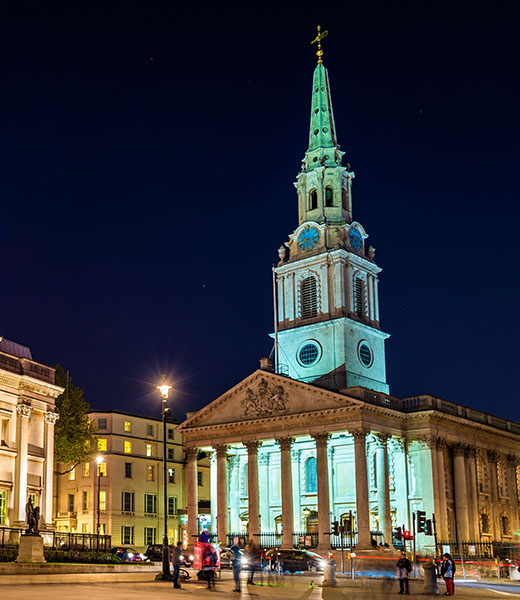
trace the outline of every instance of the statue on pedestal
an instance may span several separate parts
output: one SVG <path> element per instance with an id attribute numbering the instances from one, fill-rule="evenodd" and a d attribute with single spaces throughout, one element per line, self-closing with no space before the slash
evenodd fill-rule
<path id="1" fill-rule="evenodd" d="M 39 531 L 38 527 L 40 516 L 40 508 L 33 505 L 31 497 L 29 498 L 26 505 L 25 509 L 27 528 L 25 532 L 26 535 L 38 535 Z"/>

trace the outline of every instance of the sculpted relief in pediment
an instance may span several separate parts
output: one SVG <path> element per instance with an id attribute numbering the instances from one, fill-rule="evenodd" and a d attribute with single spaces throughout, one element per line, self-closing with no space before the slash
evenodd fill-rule
<path id="1" fill-rule="evenodd" d="M 246 388 L 245 395 L 240 402 L 244 417 L 266 417 L 284 413 L 287 409 L 289 396 L 283 385 L 276 383 L 270 383 L 263 377 L 256 388 L 252 386 Z"/>

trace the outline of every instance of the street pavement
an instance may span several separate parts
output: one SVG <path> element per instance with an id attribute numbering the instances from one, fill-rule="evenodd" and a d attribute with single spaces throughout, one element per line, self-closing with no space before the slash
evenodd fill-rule
<path id="1" fill-rule="evenodd" d="M 172 584 L 153 580 L 143 581 L 140 573 L 138 578 L 132 574 L 127 577 L 127 581 L 115 581 L 113 574 L 97 575 L 94 581 L 76 576 L 63 578 L 61 583 L 48 582 L 47 576 L 34 576 L 29 583 L 24 582 L 26 578 L 20 578 L 19 583 L 11 582 L 0 585 L 0 600 L 25 600 L 32 597 L 41 600 L 105 600 L 160 599 L 188 598 L 192 600 L 199 600 L 218 597 L 227 600 L 232 598 L 258 600 L 265 598 L 271 600 L 354 600 L 361 599 L 386 600 L 393 595 L 397 597 L 398 587 L 398 580 L 355 579 L 357 580 L 339 579 L 337 588 L 319 588 L 320 576 L 314 577 L 297 575 L 266 578 L 252 586 L 244 583 L 240 594 L 233 592 L 233 582 L 229 573 L 224 573 L 222 580 L 217 580 L 216 591 L 208 590 L 205 583 L 193 579 L 184 583 L 182 589 L 178 590 L 173 589 Z M 464 584 L 456 585 L 456 596 L 460 598 L 471 598 L 481 600 L 520 597 L 520 587 L 510 584 L 496 583 Z M 412 581 L 409 598 L 425 598 L 422 594 L 422 582 Z M 439 587 L 442 594 L 445 590 L 441 582 Z"/>

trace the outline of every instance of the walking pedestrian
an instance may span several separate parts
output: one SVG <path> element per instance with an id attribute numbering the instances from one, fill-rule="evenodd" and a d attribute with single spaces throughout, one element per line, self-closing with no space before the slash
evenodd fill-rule
<path id="1" fill-rule="evenodd" d="M 444 559 L 441 568 L 441 574 L 443 577 L 446 584 L 447 592 L 443 595 L 450 596 L 454 596 L 454 576 L 456 568 L 453 559 L 449 553 L 444 553 L 443 556 Z"/>
<path id="2" fill-rule="evenodd" d="M 405 552 L 403 551 L 397 563 L 399 581 L 400 589 L 399 594 L 409 595 L 409 579 L 408 581 L 409 574 L 412 568 L 411 562 L 407 557 Z"/>
<path id="3" fill-rule="evenodd" d="M 179 574 L 182 557 L 182 542 L 179 541 L 173 549 L 172 554 L 173 579 L 173 588 L 181 588 L 181 585 L 179 583 Z"/>
<path id="4" fill-rule="evenodd" d="M 205 564 L 203 568 L 206 574 L 207 578 L 208 585 L 208 589 L 216 589 L 215 576 L 215 570 L 217 566 L 217 556 L 215 551 L 210 546 L 208 549 L 208 553 L 205 560 Z"/>
<path id="5" fill-rule="evenodd" d="M 240 548 L 238 544 L 238 539 L 236 536 L 233 540 L 233 545 L 230 549 L 233 554 L 232 564 L 235 587 L 234 592 L 241 592 L 240 574 L 242 567 L 242 553 Z"/>
<path id="6" fill-rule="evenodd" d="M 252 539 L 250 539 L 248 547 L 248 565 L 250 569 L 249 576 L 247 582 L 248 584 L 255 585 L 253 580 L 255 571 L 261 568 L 261 559 L 262 551 L 259 545 Z"/>

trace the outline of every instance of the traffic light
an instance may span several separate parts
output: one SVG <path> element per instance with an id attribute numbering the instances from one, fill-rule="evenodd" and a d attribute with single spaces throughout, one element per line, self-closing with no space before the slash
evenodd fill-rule
<path id="1" fill-rule="evenodd" d="M 433 535 L 432 519 L 428 519 L 425 523 L 425 534 L 430 536 Z"/>
<path id="2" fill-rule="evenodd" d="M 402 527 L 396 527 L 394 531 L 394 536 L 396 540 L 401 541 L 402 541 L 403 538 Z"/>
<path id="3" fill-rule="evenodd" d="M 403 535 L 404 539 L 407 540 L 411 540 L 412 538 L 411 532 L 408 530 L 404 530 Z"/>
<path id="4" fill-rule="evenodd" d="M 418 510 L 417 513 L 417 532 L 421 532 L 425 533 L 426 531 L 426 513 L 427 512 Z"/>
<path id="5" fill-rule="evenodd" d="M 338 536 L 339 534 L 339 522 L 337 521 L 335 521 L 331 523 L 331 530 L 332 534 Z"/>

